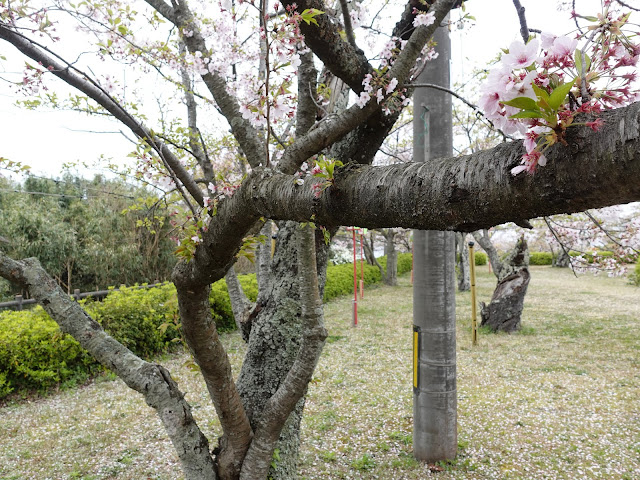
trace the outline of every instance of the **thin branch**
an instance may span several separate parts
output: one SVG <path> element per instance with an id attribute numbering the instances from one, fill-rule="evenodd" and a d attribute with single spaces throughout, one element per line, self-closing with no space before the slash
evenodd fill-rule
<path id="1" fill-rule="evenodd" d="M 410 84 L 406 84 L 405 87 L 412 88 L 430 88 L 446 92 L 457 98 L 471 108 L 478 114 L 482 116 L 488 122 L 492 129 L 493 129 L 500 133 L 504 140 L 514 140 L 514 137 L 506 134 L 500 129 L 496 128 L 491 120 L 489 120 L 479 107 L 466 99 L 454 91 L 448 88 L 434 84 L 426 83 L 414 83 Z"/>
<path id="2" fill-rule="evenodd" d="M 525 44 L 528 42 L 530 34 L 526 19 L 525 12 L 525 8 L 521 4 L 519 0 L 513 0 L 513 3 L 516 9 L 519 18 L 520 26 L 520 32 L 522 37 Z"/>
<path id="3" fill-rule="evenodd" d="M 564 253 L 569 259 L 569 262 L 571 266 L 572 271 L 577 278 L 577 274 L 575 269 L 574 262 L 573 258 L 571 257 L 564 244 L 560 239 L 557 233 L 550 223 L 549 219 L 545 215 L 544 220 L 556 241 L 560 246 Z"/>
<path id="4" fill-rule="evenodd" d="M 260 139 L 257 132 L 250 122 L 242 117 L 239 104 L 237 98 L 229 93 L 226 80 L 217 72 L 208 72 L 200 76 L 213 97 L 220 110 L 229 123 L 232 131 L 250 165 L 254 168 L 260 165 L 263 161 L 264 144 Z M 174 3 L 174 8 L 170 8 L 161 0 L 144 0 L 176 26 L 181 32 L 181 39 L 187 47 L 190 53 L 201 52 L 204 56 L 209 50 L 192 13 L 184 1 Z M 182 34 L 185 30 L 190 30 L 193 34 L 188 37 Z"/>
<path id="5" fill-rule="evenodd" d="M 0 37 L 13 45 L 26 56 L 39 62 L 54 75 L 58 77 L 71 86 L 83 92 L 113 115 L 117 119 L 124 124 L 138 137 L 144 141 L 155 150 L 170 175 L 179 186 L 181 182 L 194 199 L 201 205 L 203 204 L 203 196 L 201 191 L 192 179 L 190 175 L 168 148 L 161 142 L 142 124 L 135 119 L 124 107 L 85 72 L 80 70 L 46 47 L 9 28 L 4 23 L 0 23 Z M 178 186 L 184 199 L 194 213 L 195 209 L 182 188 Z"/>
<path id="6" fill-rule="evenodd" d="M 356 43 L 352 24 L 348 5 L 347 0 L 340 0 L 340 3 L 343 16 L 343 21 L 345 29 L 345 33 L 348 40 L 351 45 L 357 50 L 359 49 Z"/>
<path id="7" fill-rule="evenodd" d="M 584 212 L 587 216 L 606 236 L 613 242 L 617 245 L 623 248 L 629 248 L 635 252 L 640 253 L 639 251 L 632 247 L 623 245 L 619 242 L 619 240 L 612 236 L 607 229 L 605 229 L 599 221 L 598 221 L 588 210 Z"/>
<path id="8" fill-rule="evenodd" d="M 584 33 L 578 22 L 578 17 L 574 15 L 572 15 L 576 26 L 579 32 L 583 35 Z M 575 13 L 575 0 L 572 0 L 572 13 Z"/>
<path id="9" fill-rule="evenodd" d="M 621 0 L 615 0 L 616 2 L 625 7 L 635 11 L 640 11 L 640 8 L 633 7 L 626 3 Z M 574 6 L 575 4 L 575 0 L 574 1 Z"/>

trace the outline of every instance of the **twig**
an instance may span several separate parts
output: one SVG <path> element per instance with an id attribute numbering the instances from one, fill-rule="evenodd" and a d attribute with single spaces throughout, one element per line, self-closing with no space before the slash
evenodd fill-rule
<path id="1" fill-rule="evenodd" d="M 576 277 L 577 279 L 577 274 L 574 267 L 573 260 L 569 253 L 565 247 L 564 244 L 559 238 L 556 232 L 549 222 L 548 217 L 543 217 L 545 222 L 547 225 L 553 236 L 569 259 L 569 262 L 571 266 L 572 271 Z"/>
<path id="2" fill-rule="evenodd" d="M 584 212 L 587 216 L 605 235 L 612 241 L 617 245 L 623 248 L 629 248 L 635 252 L 640 253 L 639 251 L 632 247 L 623 245 L 614 237 L 610 234 L 608 230 L 604 228 L 600 222 L 588 211 Z"/>
<path id="3" fill-rule="evenodd" d="M 513 0 L 513 3 L 516 9 L 519 18 L 520 26 L 520 32 L 522 37 L 525 44 L 528 42 L 530 33 L 527 24 L 525 13 L 525 8 L 521 4 L 519 0 Z"/>
<path id="4" fill-rule="evenodd" d="M 575 0 L 572 0 L 572 15 L 577 28 L 580 33 L 580 34 L 584 34 L 584 33 L 580 26 L 578 22 L 577 16 L 575 16 Z"/>
<path id="5" fill-rule="evenodd" d="M 640 11 L 640 8 L 633 7 L 629 5 L 621 0 L 616 0 L 616 2 L 625 7 L 635 11 Z M 575 0 L 574 1 L 575 3 Z"/>
<path id="6" fill-rule="evenodd" d="M 356 43 L 350 16 L 347 0 L 340 0 L 340 3 L 343 16 L 343 20 L 345 31 L 346 36 L 350 44 L 357 50 L 358 50 Z"/>
<path id="7" fill-rule="evenodd" d="M 442 91 L 448 93 L 457 98 L 471 108 L 478 114 L 482 116 L 488 122 L 490 126 L 501 134 L 504 140 L 508 139 L 513 140 L 515 139 L 509 135 L 505 134 L 502 130 L 498 129 L 486 116 L 481 110 L 478 106 L 472 103 L 451 89 L 434 84 L 426 83 L 413 83 L 404 85 L 404 87 L 411 88 L 431 88 Z"/>

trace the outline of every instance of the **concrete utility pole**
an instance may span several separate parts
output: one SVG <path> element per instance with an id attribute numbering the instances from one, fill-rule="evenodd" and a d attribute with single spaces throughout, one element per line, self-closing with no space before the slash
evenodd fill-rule
<path id="1" fill-rule="evenodd" d="M 455 267 L 455 244 L 453 232 L 426 231 L 415 230 L 414 235 L 414 284 L 413 288 L 414 338 L 414 428 L 413 438 L 414 454 L 419 461 L 432 462 L 455 458 L 457 451 L 457 410 L 455 294 L 456 290 Z M 430 88 L 417 88 L 414 95 L 414 160 L 421 161 L 452 155 L 452 106 L 450 94 Z M 450 75 L 449 68 L 451 49 L 448 26 L 438 28 L 434 36 L 437 46 L 438 58 L 429 62 L 415 83 L 428 83 L 450 88 Z"/>

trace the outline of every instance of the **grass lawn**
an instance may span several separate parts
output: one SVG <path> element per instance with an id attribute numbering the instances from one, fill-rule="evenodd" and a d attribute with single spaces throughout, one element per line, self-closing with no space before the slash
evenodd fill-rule
<path id="1" fill-rule="evenodd" d="M 481 334 L 479 347 L 470 348 L 470 293 L 458 293 L 458 380 L 459 456 L 451 465 L 430 466 L 418 464 L 412 457 L 411 322 L 411 287 L 406 276 L 397 288 L 379 287 L 367 290 L 359 306 L 359 328 L 350 328 L 352 299 L 347 297 L 329 303 L 325 308 L 329 338 L 310 388 L 303 422 L 300 478 L 407 479 L 640 479 L 640 290 L 621 279 L 586 276 L 575 278 L 570 271 L 532 266 L 532 278 L 525 304 L 522 332 L 512 335 Z M 138 394 L 127 389 L 121 381 L 104 376 L 84 388 L 63 391 L 40 400 L 23 402 L 0 409 L 0 479 L 182 479 L 177 459 L 158 419 Z M 213 440 L 220 429 L 200 378 L 185 366 L 186 355 L 173 355 L 162 359 L 183 389 L 204 432 Z M 478 269 L 479 300 L 488 301 L 496 281 L 484 266 Z M 245 347 L 236 333 L 223 336 L 237 370 Z"/>

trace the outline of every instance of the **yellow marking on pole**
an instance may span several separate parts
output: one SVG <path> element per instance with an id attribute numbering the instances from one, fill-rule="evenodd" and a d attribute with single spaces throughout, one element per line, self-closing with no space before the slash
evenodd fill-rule
<path id="1" fill-rule="evenodd" d="M 414 329 L 413 336 L 413 387 L 418 389 L 418 366 L 419 344 L 419 332 Z"/>
<path id="2" fill-rule="evenodd" d="M 472 338 L 472 345 L 477 347 L 478 341 L 477 318 L 477 313 L 476 284 L 475 265 L 474 244 L 475 243 L 471 242 L 469 244 L 469 255 L 471 298 L 471 312 Z"/>

